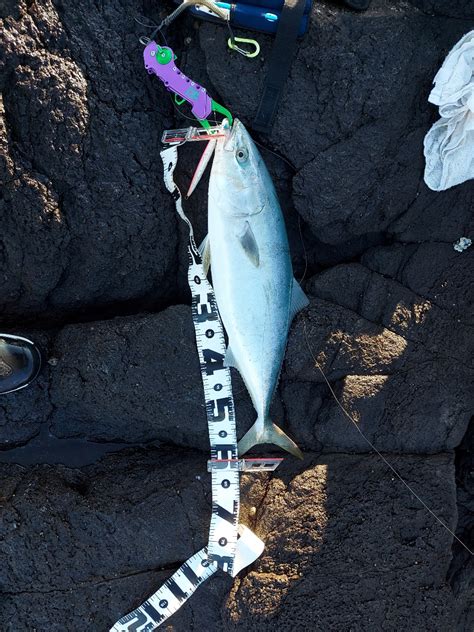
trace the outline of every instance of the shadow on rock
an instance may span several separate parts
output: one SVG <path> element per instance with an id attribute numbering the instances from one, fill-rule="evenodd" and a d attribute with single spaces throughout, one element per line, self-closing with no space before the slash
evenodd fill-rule
<path id="1" fill-rule="evenodd" d="M 455 607 L 453 595 L 445 579 L 451 556 L 451 537 L 387 471 L 386 466 L 375 456 L 340 455 L 309 457 L 301 468 L 289 462 L 268 481 L 245 480 L 247 509 L 256 504 L 255 530 L 267 545 L 262 558 L 241 578 L 237 578 L 227 604 L 229 629 L 262 630 L 360 630 L 391 629 L 441 630 L 450 628 Z M 456 514 L 452 455 L 445 454 L 430 457 L 406 456 L 391 457 L 404 477 L 452 529 Z"/>

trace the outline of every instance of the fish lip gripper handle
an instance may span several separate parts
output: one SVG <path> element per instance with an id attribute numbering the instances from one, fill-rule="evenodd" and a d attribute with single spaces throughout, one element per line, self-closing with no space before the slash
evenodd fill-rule
<path id="1" fill-rule="evenodd" d="M 174 62 L 175 57 L 171 48 L 167 47 L 161 47 L 152 41 L 144 48 L 144 64 L 147 72 L 156 74 L 168 90 L 178 95 L 182 98 L 189 102 L 192 107 L 192 112 L 197 119 L 207 119 L 212 110 L 212 101 L 204 88 L 190 79 L 177 68 Z"/>

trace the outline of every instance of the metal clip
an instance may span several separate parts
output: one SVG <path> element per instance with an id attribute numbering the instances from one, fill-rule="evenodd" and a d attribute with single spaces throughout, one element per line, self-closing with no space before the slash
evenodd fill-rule
<path id="1" fill-rule="evenodd" d="M 168 145 L 182 144 L 186 142 L 201 141 L 206 141 L 213 140 L 217 138 L 225 137 L 227 128 L 221 124 L 216 126 L 210 126 L 208 129 L 192 127 L 181 129 L 168 130 L 164 131 L 161 140 L 163 144 Z"/>
<path id="2" fill-rule="evenodd" d="M 176 9 L 159 24 L 158 31 L 165 27 L 169 26 L 173 20 L 177 18 L 184 10 L 190 6 L 197 5 L 201 5 L 206 7 L 214 14 L 225 21 L 229 20 L 228 19 L 228 13 L 221 8 L 214 2 L 211 0 L 183 0 L 182 4 Z"/>
<path id="3" fill-rule="evenodd" d="M 260 52 L 260 45 L 256 40 L 252 39 L 236 37 L 229 37 L 228 41 L 228 45 L 230 49 L 238 52 L 242 55 L 248 58 L 254 58 L 258 56 Z M 253 50 L 246 50 L 238 46 L 237 46 L 236 42 L 250 44 L 254 46 Z"/>
<path id="4" fill-rule="evenodd" d="M 272 471 L 276 470 L 281 463 L 284 459 L 282 458 L 244 458 L 242 460 L 243 466 L 241 471 L 246 472 L 255 472 Z"/>
<path id="5" fill-rule="evenodd" d="M 208 472 L 227 469 L 243 472 L 267 472 L 274 471 L 280 464 L 283 460 L 283 458 L 248 458 L 246 459 L 219 459 L 209 460 L 207 463 L 207 468 Z"/>

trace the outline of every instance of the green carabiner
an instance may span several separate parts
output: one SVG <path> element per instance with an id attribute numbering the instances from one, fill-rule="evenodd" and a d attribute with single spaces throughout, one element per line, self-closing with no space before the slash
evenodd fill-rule
<path id="1" fill-rule="evenodd" d="M 230 37 L 228 40 L 228 45 L 230 49 L 238 52 L 244 56 L 250 58 L 254 58 L 258 56 L 260 52 L 260 45 L 256 40 L 252 39 L 236 37 Z M 254 49 L 253 50 L 246 50 L 236 45 L 236 42 L 240 43 L 244 43 L 253 45 Z"/>

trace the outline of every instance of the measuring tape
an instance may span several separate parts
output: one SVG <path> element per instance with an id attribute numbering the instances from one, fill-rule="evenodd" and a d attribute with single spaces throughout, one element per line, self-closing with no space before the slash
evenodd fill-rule
<path id="1" fill-rule="evenodd" d="M 209 559 L 225 572 L 232 575 L 237 539 L 240 501 L 239 480 L 239 471 L 230 464 L 238 462 L 238 454 L 234 403 L 232 390 L 230 369 L 224 366 L 226 348 L 223 328 L 219 315 L 214 291 L 205 274 L 200 254 L 195 242 L 192 225 L 183 212 L 181 194 L 173 179 L 173 173 L 178 161 L 177 147 L 173 146 L 161 151 L 164 168 L 164 181 L 175 202 L 177 212 L 189 227 L 189 258 L 188 281 L 192 296 L 192 313 L 204 391 L 211 451 L 212 477 L 212 513 L 209 536 L 208 551 Z"/>
<path id="2" fill-rule="evenodd" d="M 196 589 L 200 585 L 217 571 L 217 565 L 209 563 L 207 556 L 207 548 L 203 548 L 184 563 L 165 583 L 160 589 L 134 611 L 123 617 L 111 628 L 110 632 L 150 632 L 160 625 L 180 608 Z"/>
<path id="3" fill-rule="evenodd" d="M 283 459 L 238 459 L 235 413 L 230 370 L 224 363 L 226 347 L 223 327 L 219 314 L 214 291 L 205 274 L 200 253 L 195 243 L 193 228 L 182 207 L 182 196 L 172 177 L 178 161 L 177 145 L 173 145 L 161 152 L 164 168 L 164 181 L 175 202 L 177 214 L 187 223 L 189 230 L 189 258 L 188 281 L 192 296 L 192 315 L 203 383 L 211 451 L 211 458 L 208 462 L 208 469 L 211 473 L 212 501 L 212 512 L 208 545 L 190 558 L 167 580 L 163 586 L 138 608 L 122 618 L 112 627 L 110 632 L 151 632 L 177 611 L 202 583 L 220 569 L 234 577 L 241 570 L 256 560 L 263 553 L 264 544 L 249 528 L 238 524 L 240 501 L 240 471 L 273 471 Z"/>

